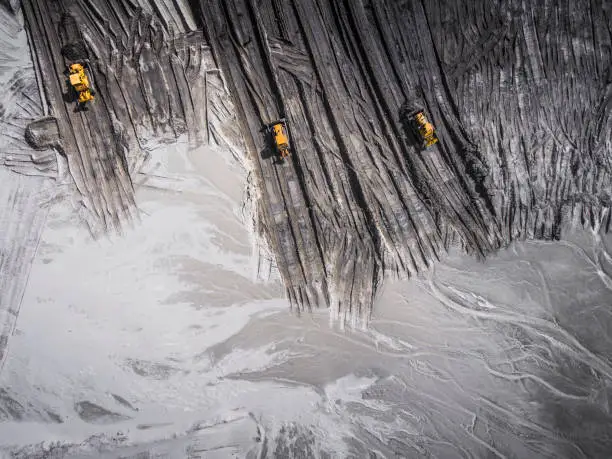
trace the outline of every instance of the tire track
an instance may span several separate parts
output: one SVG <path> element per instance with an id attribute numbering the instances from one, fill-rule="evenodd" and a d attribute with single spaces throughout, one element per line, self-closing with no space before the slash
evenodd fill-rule
<path id="1" fill-rule="evenodd" d="M 49 209 L 41 206 L 41 198 L 45 190 L 43 178 L 28 177 L 0 170 L 3 185 L 0 189 L 0 227 L 4 230 L 0 231 L 0 373 L 8 354 L 8 345 L 15 328 L 32 263 L 34 259 Z"/>

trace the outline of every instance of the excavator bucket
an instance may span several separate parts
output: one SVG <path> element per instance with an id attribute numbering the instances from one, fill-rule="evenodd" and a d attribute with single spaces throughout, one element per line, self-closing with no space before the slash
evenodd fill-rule
<path id="1" fill-rule="evenodd" d="M 82 104 L 90 101 L 94 99 L 94 97 L 91 93 L 89 89 L 82 91 L 79 94 L 78 102 Z"/>

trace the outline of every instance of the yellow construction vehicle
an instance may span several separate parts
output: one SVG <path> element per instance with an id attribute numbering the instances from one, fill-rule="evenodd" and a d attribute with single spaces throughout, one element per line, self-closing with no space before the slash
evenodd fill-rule
<path id="1" fill-rule="evenodd" d="M 438 142 L 438 138 L 435 134 L 435 131 L 433 126 L 426 118 L 423 112 L 418 112 L 414 117 L 419 132 L 424 142 L 426 148 Z"/>
<path id="2" fill-rule="evenodd" d="M 427 119 L 424 112 L 424 109 L 418 105 L 412 105 L 407 103 L 401 108 L 400 116 L 403 120 L 412 130 L 422 143 L 423 149 L 431 146 L 438 142 L 434 127 Z"/>
<path id="3" fill-rule="evenodd" d="M 81 63 L 75 63 L 69 66 L 69 83 L 78 95 L 78 104 L 81 106 L 90 101 L 94 100 L 94 96 L 90 84 L 88 76 L 86 75 L 85 68 Z"/>
<path id="4" fill-rule="evenodd" d="M 283 118 L 267 124 L 266 127 L 274 143 L 274 146 L 281 160 L 287 158 L 290 154 L 289 141 L 287 133 L 286 120 Z"/>

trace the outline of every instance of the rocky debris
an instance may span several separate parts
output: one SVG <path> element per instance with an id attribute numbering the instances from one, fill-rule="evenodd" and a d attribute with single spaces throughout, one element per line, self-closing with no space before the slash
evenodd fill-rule
<path id="1" fill-rule="evenodd" d="M 75 404 L 74 408 L 80 418 L 85 422 L 99 424 L 109 424 L 118 422 L 123 420 L 130 419 L 127 416 L 110 411 L 90 401 L 82 401 Z"/>
<path id="2" fill-rule="evenodd" d="M 277 435 L 274 439 L 275 445 L 273 457 L 313 457 L 331 458 L 332 455 L 324 451 L 322 451 L 320 445 L 317 444 L 317 439 L 314 433 L 307 428 L 293 423 L 281 426 Z"/>
<path id="3" fill-rule="evenodd" d="M 53 148 L 58 148 L 61 146 L 59 128 L 55 117 L 44 117 L 28 124 L 25 131 L 25 139 L 32 148 L 39 150 L 43 150 Z"/>
<path id="4" fill-rule="evenodd" d="M 49 423 L 62 423 L 61 417 L 50 409 L 46 409 L 35 406 L 28 402 L 19 400 L 19 395 L 10 392 L 3 388 L 0 388 L 0 420 L 4 421 L 15 420 L 24 422 L 31 421 L 43 421 Z"/>
<path id="5" fill-rule="evenodd" d="M 41 116 L 42 110 L 37 92 L 38 88 L 36 82 L 31 73 L 31 64 L 28 68 L 17 68 L 13 70 L 12 77 L 2 84 L 0 88 L 4 96 L 0 106 L 0 124 L 2 128 L 2 135 L 0 153 L 0 164 L 12 171 L 23 175 L 57 177 L 57 163 L 54 151 L 49 149 L 59 146 L 59 133 L 53 120 L 48 117 L 42 117 L 40 123 L 32 124 L 29 132 L 27 128 L 33 120 Z M 10 56 L 0 56 L 0 62 L 9 61 Z M 34 148 L 42 151 L 33 151 Z M 4 49 L 10 49 L 9 45 Z"/>
<path id="6" fill-rule="evenodd" d="M 128 359 L 125 363 L 127 367 L 140 376 L 153 379 L 162 380 L 168 379 L 181 370 L 177 368 L 166 364 L 134 359 Z"/>
<path id="7" fill-rule="evenodd" d="M 128 401 L 124 398 L 119 395 L 113 393 L 113 394 L 110 395 L 115 399 L 115 401 L 119 403 L 122 407 L 127 408 L 132 411 L 138 411 L 138 408 L 136 408 Z"/>

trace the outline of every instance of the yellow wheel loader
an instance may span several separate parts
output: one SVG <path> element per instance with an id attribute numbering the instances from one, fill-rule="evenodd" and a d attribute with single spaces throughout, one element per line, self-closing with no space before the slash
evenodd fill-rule
<path id="1" fill-rule="evenodd" d="M 414 118 L 418 131 L 423 139 L 426 148 L 438 142 L 438 138 L 435 134 L 435 131 L 433 126 L 426 118 L 423 112 L 420 112 L 416 114 L 415 113 Z"/>
<path id="2" fill-rule="evenodd" d="M 289 139 L 287 133 L 286 120 L 283 118 L 267 124 L 265 128 L 268 133 L 273 141 L 275 149 L 280 158 L 281 161 L 286 158 L 290 155 Z"/>
<path id="3" fill-rule="evenodd" d="M 82 106 L 88 102 L 94 100 L 94 95 L 90 85 L 89 79 L 85 71 L 85 67 L 80 63 L 75 63 L 69 66 L 69 81 L 71 86 L 78 95 L 78 105 Z"/>
<path id="4" fill-rule="evenodd" d="M 414 133 L 420 140 L 423 148 L 427 148 L 438 142 L 438 138 L 436 135 L 434 127 L 427 119 L 423 108 L 417 105 L 412 107 L 405 103 L 401 110 L 400 116 L 403 120 L 403 121 L 409 125 Z"/>

